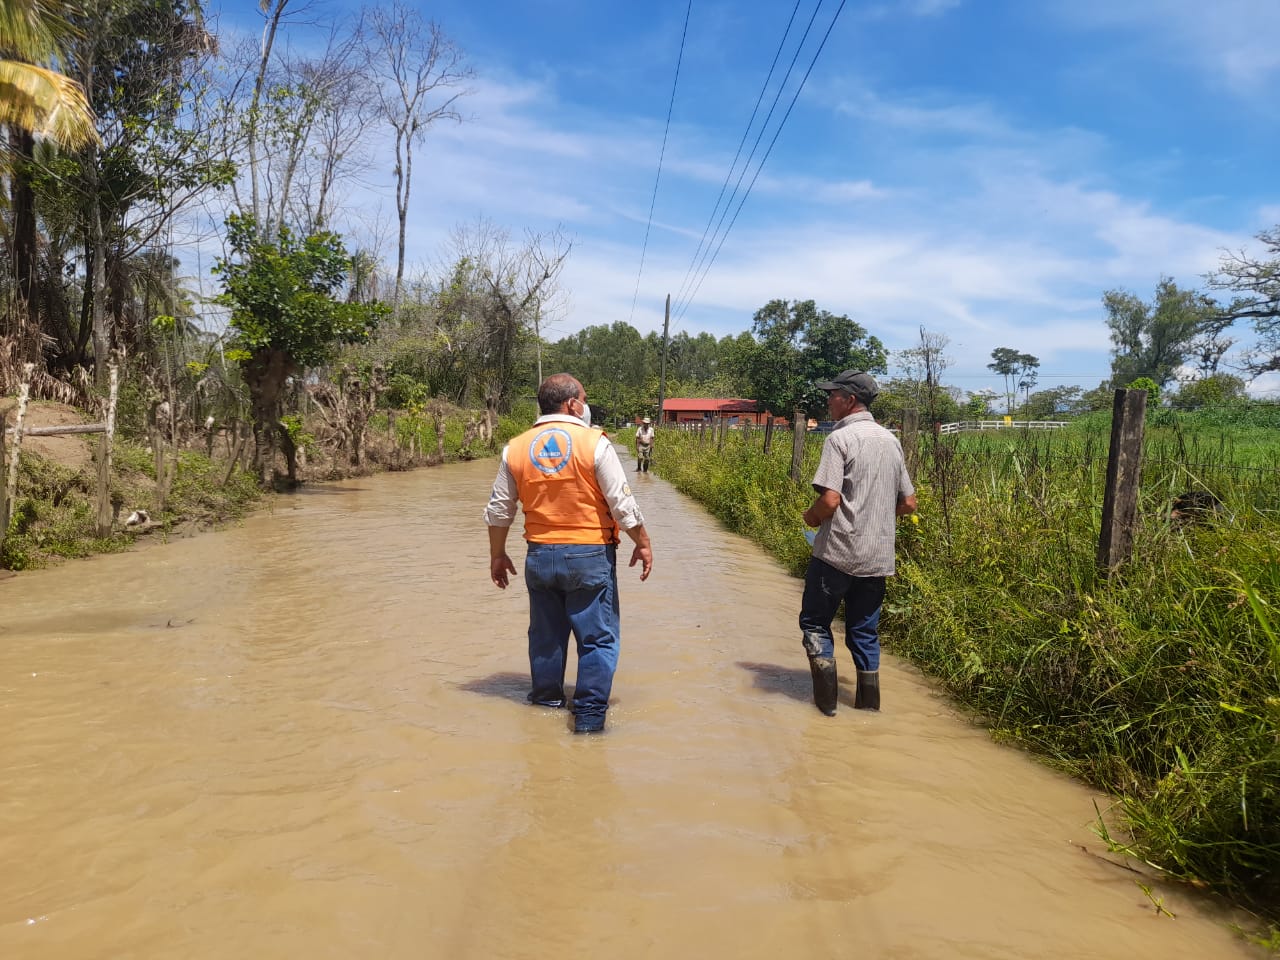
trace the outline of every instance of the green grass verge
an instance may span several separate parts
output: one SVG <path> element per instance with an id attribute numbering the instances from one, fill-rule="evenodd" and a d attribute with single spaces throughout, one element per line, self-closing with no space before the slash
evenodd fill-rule
<path id="1" fill-rule="evenodd" d="M 917 474 L 920 520 L 899 525 L 899 575 L 890 581 L 884 625 L 886 649 L 912 660 L 985 718 L 996 736 L 1017 742 L 1115 797 L 1119 826 L 1107 835 L 1112 844 L 1176 877 L 1213 888 L 1280 920 L 1280 476 L 1258 465 L 1269 455 L 1261 444 L 1251 464 L 1177 458 L 1158 434 L 1149 442 L 1134 560 L 1108 580 L 1095 569 L 1109 425 L 1096 423 L 1060 433 L 1014 433 L 925 440 Z M 755 539 L 797 575 L 809 559 L 799 519 L 813 492 L 790 479 L 791 435 L 779 433 L 771 456 L 762 455 L 762 432 L 712 437 L 664 430 L 657 443 L 654 469 L 735 530 Z M 1183 527 L 1169 520 L 1169 504 L 1178 491 L 1208 488 L 1224 501 L 1224 512 L 1205 522 Z M 822 438 L 808 437 L 803 477 L 812 476 Z M 1206 430 L 1198 443 L 1239 450 L 1236 436 L 1212 441 Z"/>
<path id="2" fill-rule="evenodd" d="M 25 452 L 20 460 L 16 500 L 7 536 L 0 551 L 0 568 L 19 570 L 44 566 L 59 559 L 126 550 L 136 535 L 118 528 L 106 538 L 96 536 L 96 465 L 73 469 Z M 160 525 L 160 536 L 182 523 L 210 525 L 245 516 L 262 494 L 251 473 L 237 470 L 228 477 L 227 464 L 190 451 L 181 452 L 163 513 L 157 510 L 154 459 L 144 447 L 118 438 L 113 446 L 112 499 L 121 505 L 122 518 L 135 509 L 147 510 Z"/>

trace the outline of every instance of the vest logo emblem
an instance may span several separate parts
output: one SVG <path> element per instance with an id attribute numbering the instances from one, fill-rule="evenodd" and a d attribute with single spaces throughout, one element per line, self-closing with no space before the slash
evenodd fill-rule
<path id="1" fill-rule="evenodd" d="M 561 472 L 570 461 L 572 452 L 572 440 L 567 431 L 559 428 L 549 428 L 538 433 L 530 445 L 530 459 L 533 465 L 544 474 L 551 475 Z"/>

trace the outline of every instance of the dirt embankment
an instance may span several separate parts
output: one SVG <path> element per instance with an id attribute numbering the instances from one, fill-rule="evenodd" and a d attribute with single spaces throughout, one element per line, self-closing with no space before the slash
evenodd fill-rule
<path id="1" fill-rule="evenodd" d="M 22 446 L 24 451 L 33 453 L 73 470 L 81 469 L 92 461 L 90 441 L 95 438 L 82 435 L 40 437 L 24 436 Z M 73 425 L 87 422 L 82 411 L 68 405 L 42 401 L 31 401 L 28 406 L 24 423 L 25 428 Z M 5 417 L 6 427 L 11 428 L 16 420 L 17 400 L 12 397 L 0 397 L 0 414 Z M 11 438 L 6 437 L 6 443 L 11 442 Z"/>

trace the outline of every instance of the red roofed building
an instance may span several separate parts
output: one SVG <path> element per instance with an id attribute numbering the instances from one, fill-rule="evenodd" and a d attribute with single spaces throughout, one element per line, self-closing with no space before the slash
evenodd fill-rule
<path id="1" fill-rule="evenodd" d="M 674 398 L 664 400 L 661 421 L 669 424 L 692 423 L 715 423 L 727 419 L 731 423 L 760 425 L 766 423 L 771 416 L 769 412 L 761 409 L 758 401 L 736 398 Z"/>

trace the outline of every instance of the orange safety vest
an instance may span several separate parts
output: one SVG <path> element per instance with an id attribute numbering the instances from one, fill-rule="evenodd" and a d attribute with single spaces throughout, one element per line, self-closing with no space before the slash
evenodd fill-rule
<path id="1" fill-rule="evenodd" d="M 617 544 L 620 533 L 595 476 L 595 450 L 603 431 L 564 421 L 550 421 L 538 425 L 514 438 L 508 446 L 507 465 L 514 479 L 525 516 L 525 539 L 533 543 Z"/>

